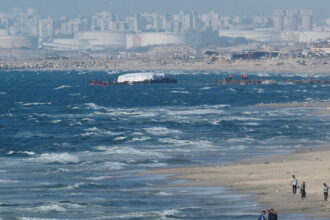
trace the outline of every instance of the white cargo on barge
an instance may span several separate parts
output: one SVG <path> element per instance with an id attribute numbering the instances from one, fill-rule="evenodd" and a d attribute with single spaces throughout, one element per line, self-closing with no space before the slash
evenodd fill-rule
<path id="1" fill-rule="evenodd" d="M 171 77 L 167 74 L 161 73 L 155 73 L 149 72 L 151 73 L 132 73 L 120 75 L 115 83 L 118 84 L 142 84 L 161 83 L 177 83 L 177 81 L 175 78 Z"/>

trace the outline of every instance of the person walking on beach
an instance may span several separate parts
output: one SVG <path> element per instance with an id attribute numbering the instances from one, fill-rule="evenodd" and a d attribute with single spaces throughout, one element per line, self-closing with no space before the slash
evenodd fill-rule
<path id="1" fill-rule="evenodd" d="M 274 218 L 273 213 L 271 209 L 269 209 L 268 212 L 268 216 L 267 220 L 273 220 Z"/>
<path id="2" fill-rule="evenodd" d="M 294 194 L 298 193 L 297 192 L 298 181 L 295 176 L 294 174 L 292 177 L 293 178 L 291 182 L 292 188 L 293 195 Z"/>
<path id="3" fill-rule="evenodd" d="M 306 184 L 307 183 L 303 182 L 300 187 L 301 200 L 302 199 L 303 201 L 305 197 L 306 199 Z"/>
<path id="4" fill-rule="evenodd" d="M 270 217 L 269 216 L 268 220 L 278 220 L 277 213 L 272 207 L 270 210 L 272 214 L 270 219 Z"/>
<path id="5" fill-rule="evenodd" d="M 266 211 L 264 210 L 263 210 L 257 220 L 267 220 L 265 214 L 266 216 Z"/>
<path id="6" fill-rule="evenodd" d="M 323 183 L 323 189 L 324 197 L 324 201 L 328 201 L 328 194 L 329 188 L 326 183 Z"/>

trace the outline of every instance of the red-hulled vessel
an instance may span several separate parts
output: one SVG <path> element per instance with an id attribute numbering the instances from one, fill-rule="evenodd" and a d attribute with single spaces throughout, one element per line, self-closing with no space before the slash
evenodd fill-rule
<path id="1" fill-rule="evenodd" d="M 111 82 L 106 82 L 102 81 L 92 80 L 91 82 L 90 80 L 90 85 L 105 86 L 107 86 L 111 85 Z"/>

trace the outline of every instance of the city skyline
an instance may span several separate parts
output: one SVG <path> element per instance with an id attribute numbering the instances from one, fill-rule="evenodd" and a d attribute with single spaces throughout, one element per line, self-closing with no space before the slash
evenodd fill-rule
<path id="1" fill-rule="evenodd" d="M 120 1 L 112 0 L 60 0 L 56 1 L 40 0 L 13 0 L 9 1 L 5 0 L 1 0 L 1 13 L 5 13 L 13 8 L 20 8 L 24 9 L 29 8 L 35 8 L 41 17 L 53 16 L 57 17 L 64 16 L 70 17 L 85 16 L 90 16 L 101 11 L 108 11 L 123 16 L 133 15 L 134 13 L 153 12 L 159 13 L 162 12 L 177 13 L 181 11 L 188 13 L 194 11 L 202 13 L 210 11 L 214 11 L 224 16 L 266 16 L 271 14 L 274 9 L 310 9 L 314 11 L 314 17 L 315 21 L 319 21 L 328 18 L 328 9 L 330 6 L 330 1 L 324 0 L 317 0 L 313 1 L 303 0 L 293 0 L 289 1 L 281 0 L 275 1 L 253 0 L 205 0 L 202 2 L 183 0 L 178 1 L 170 0 L 166 1 L 148 0 L 124 0 Z"/>

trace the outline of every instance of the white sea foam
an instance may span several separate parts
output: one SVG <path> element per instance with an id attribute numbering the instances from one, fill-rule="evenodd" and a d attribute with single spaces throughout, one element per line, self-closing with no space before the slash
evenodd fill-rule
<path id="1" fill-rule="evenodd" d="M 123 169 L 126 165 L 126 164 L 118 162 L 106 162 L 101 165 L 102 167 L 107 169 L 110 170 L 119 170 Z"/>
<path id="2" fill-rule="evenodd" d="M 259 89 L 256 91 L 260 94 L 264 93 L 264 90 L 263 89 Z"/>
<path id="3" fill-rule="evenodd" d="M 144 128 L 145 131 L 150 134 L 156 135 L 160 135 L 177 134 L 181 134 L 182 132 L 178 130 L 173 129 L 169 129 L 165 127 L 152 127 L 150 128 Z"/>
<path id="4" fill-rule="evenodd" d="M 74 122 L 76 123 L 72 123 L 68 125 L 72 127 L 73 126 L 83 125 L 82 124 L 81 122 L 80 122 Z"/>
<path id="5" fill-rule="evenodd" d="M 204 87 L 200 88 L 200 90 L 208 90 L 212 88 L 213 87 Z"/>
<path id="6" fill-rule="evenodd" d="M 82 94 L 78 93 L 72 93 L 68 95 L 72 96 L 80 96 Z"/>
<path id="7" fill-rule="evenodd" d="M 59 163 L 78 163 L 79 161 L 78 157 L 73 155 L 71 155 L 68 153 L 49 153 L 51 154 L 46 153 L 44 154 L 39 155 L 41 156 L 34 158 L 29 159 L 32 160 L 39 162 L 50 163 L 58 162 Z"/>
<path id="8" fill-rule="evenodd" d="M 170 196 L 174 194 L 168 192 L 164 192 L 160 191 L 162 192 L 157 193 L 157 195 L 164 196 Z"/>
<path id="9" fill-rule="evenodd" d="M 190 94 L 190 92 L 186 91 L 184 91 L 172 90 L 171 93 L 177 93 L 186 94 Z"/>
<path id="10" fill-rule="evenodd" d="M 4 95 L 8 93 L 6 92 L 0 92 L 0 95 Z"/>
<path id="11" fill-rule="evenodd" d="M 23 220 L 59 220 L 55 218 L 42 218 L 28 217 L 19 217 L 16 219 Z M 1 217 L 0 220 L 2 220 Z"/>
<path id="12" fill-rule="evenodd" d="M 242 142 L 250 142 L 255 140 L 255 139 L 248 137 L 244 137 L 246 138 L 232 138 L 227 140 L 227 142 L 231 143 Z"/>
<path id="13" fill-rule="evenodd" d="M 53 120 L 52 123 L 56 124 L 62 122 L 62 120 Z"/>
<path id="14" fill-rule="evenodd" d="M 37 206 L 35 211 L 48 212 L 55 212 L 53 211 L 60 212 L 65 212 L 66 210 L 65 208 L 57 204 L 53 203 L 54 204 L 48 204 L 42 205 L 38 207 Z"/>
<path id="15" fill-rule="evenodd" d="M 190 110 L 181 110 L 177 109 L 177 110 L 168 111 L 167 114 L 171 116 L 179 116 L 188 115 L 186 116 L 193 115 L 197 115 L 214 114 L 223 114 L 224 112 L 223 110 L 214 108 L 201 108 L 195 107 L 197 108 L 190 108 Z"/>
<path id="16" fill-rule="evenodd" d="M 64 85 L 60 86 L 54 89 L 57 90 L 67 88 L 71 88 L 71 86 L 67 85 Z"/>
<path id="17" fill-rule="evenodd" d="M 10 151 L 6 154 L 11 155 L 15 153 L 22 154 L 23 154 L 31 156 L 35 155 L 35 152 L 31 151 L 16 151 L 18 152 L 12 151 Z"/>
<path id="18" fill-rule="evenodd" d="M 103 109 L 107 109 L 105 107 L 96 105 L 97 104 L 91 103 L 85 103 L 85 106 L 89 109 L 98 110 Z"/>
<path id="19" fill-rule="evenodd" d="M 164 220 L 168 219 L 172 219 L 172 216 L 178 215 L 181 213 L 177 210 L 175 209 L 171 209 L 169 210 L 156 211 L 140 212 L 132 212 L 124 214 L 113 214 L 112 213 L 111 218 L 116 219 L 132 219 L 139 218 L 146 219 L 144 218 L 159 219 L 164 219 Z M 105 217 L 104 219 L 109 219 L 109 217 Z"/>
<path id="20" fill-rule="evenodd" d="M 257 76 L 260 77 L 265 77 L 272 76 L 268 73 L 258 73 Z"/>
<path id="21" fill-rule="evenodd" d="M 153 162 L 155 163 L 143 164 L 138 165 L 138 167 L 149 168 L 154 168 L 165 167 L 168 165 L 165 163 Z"/>
<path id="22" fill-rule="evenodd" d="M 128 137 L 123 136 L 119 136 L 115 138 L 112 140 L 119 141 L 124 140 Z"/>
<path id="23" fill-rule="evenodd" d="M 104 151 L 105 154 L 112 155 L 121 155 L 127 159 L 138 158 L 138 157 L 149 158 L 155 158 L 153 159 L 162 158 L 167 158 L 169 157 L 163 154 L 164 153 L 150 151 L 148 150 L 140 150 L 129 147 L 123 146 L 120 147 L 116 146 L 109 147 L 105 146 L 97 146 L 96 149 Z"/>
<path id="24" fill-rule="evenodd" d="M 84 130 L 88 132 L 86 132 L 79 135 L 82 136 L 111 136 L 120 135 L 124 133 L 120 132 L 114 132 L 101 129 L 99 129 L 95 127 L 92 127 Z M 121 137 L 117 137 L 118 139 L 116 140 L 120 140 Z M 123 138 L 124 139 L 127 137 Z"/>
<path id="25" fill-rule="evenodd" d="M 227 89 L 231 92 L 236 92 L 236 90 L 232 88 Z"/>
<path id="26" fill-rule="evenodd" d="M 98 176 L 96 177 L 91 177 L 87 178 L 88 180 L 97 181 L 109 179 L 112 179 L 114 177 L 112 176 Z"/>
<path id="27" fill-rule="evenodd" d="M 90 118 L 83 118 L 82 121 L 85 122 L 90 123 L 95 122 L 95 120 Z"/>
<path id="28" fill-rule="evenodd" d="M 1 179 L 0 180 L 0 184 L 11 184 L 18 183 L 21 181 L 15 180 Z"/>
<path id="29" fill-rule="evenodd" d="M 136 137 L 132 138 L 131 142 L 132 141 L 146 141 L 152 138 L 145 136 L 142 137 Z"/>
<path id="30" fill-rule="evenodd" d="M 255 126 L 259 126 L 260 124 L 256 122 L 246 122 L 241 124 L 244 125 Z"/>
<path id="31" fill-rule="evenodd" d="M 225 118 L 226 121 L 230 121 L 234 120 L 241 121 L 262 121 L 262 120 L 261 118 L 249 117 L 231 116 L 233 117 L 228 116 L 228 117 Z"/>
<path id="32" fill-rule="evenodd" d="M 47 105 L 51 105 L 52 103 L 51 102 L 43 103 L 34 102 L 32 103 L 27 103 L 19 102 L 17 103 L 23 106 L 32 106 Z"/>

